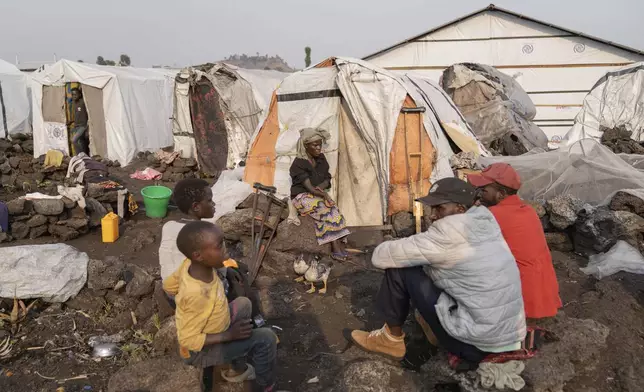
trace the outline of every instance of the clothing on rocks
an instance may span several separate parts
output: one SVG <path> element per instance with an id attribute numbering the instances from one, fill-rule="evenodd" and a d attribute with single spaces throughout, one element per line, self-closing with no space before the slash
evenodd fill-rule
<path id="1" fill-rule="evenodd" d="M 163 174 L 160 172 L 152 168 L 148 167 L 143 170 L 137 170 L 133 173 L 130 176 L 130 178 L 141 180 L 160 180 Z"/>
<path id="2" fill-rule="evenodd" d="M 402 326 L 407 318 L 410 308 L 410 303 L 418 310 L 436 337 L 441 347 L 454 354 L 471 362 L 478 363 L 488 354 L 474 346 L 463 342 L 451 336 L 442 325 L 437 314 L 436 305 L 442 292 L 423 271 L 422 267 L 409 267 L 411 268 L 390 269 L 386 270 L 376 298 L 376 306 L 385 318 L 385 322 L 391 326 Z"/>
<path id="3" fill-rule="evenodd" d="M 313 142 L 320 141 L 320 140 L 324 143 L 330 139 L 330 133 L 326 130 L 314 128 L 305 128 L 300 131 L 300 137 L 298 141 L 296 152 L 297 152 L 297 157 L 303 159 L 308 159 L 308 155 L 306 151 L 306 145 Z"/>
<path id="4" fill-rule="evenodd" d="M 531 206 L 523 202 L 516 194 L 508 197 L 495 206 L 489 208 L 500 226 L 503 235 L 515 259 L 520 272 L 524 305 L 527 318 L 536 319 L 555 316 L 562 304 L 559 294 L 559 288 L 550 252 L 539 217 Z"/>
<path id="5" fill-rule="evenodd" d="M 86 206 L 86 201 L 84 195 L 84 188 L 81 184 L 74 187 L 67 187 L 62 185 L 58 185 L 57 190 L 60 195 L 78 203 L 79 206 L 84 209 Z"/>
<path id="6" fill-rule="evenodd" d="M 9 228 L 8 220 L 9 218 L 9 213 L 7 205 L 3 202 L 0 202 L 0 232 L 8 232 Z"/>
<path id="7" fill-rule="evenodd" d="M 330 167 L 324 154 L 322 154 L 314 159 L 315 165 L 307 158 L 295 158 L 289 170 L 292 182 L 291 191 L 291 199 L 295 198 L 299 194 L 308 192 L 307 188 L 304 185 L 305 180 L 309 179 L 313 187 L 316 187 L 328 180 L 330 185 L 331 176 L 329 171 Z"/>
<path id="8" fill-rule="evenodd" d="M 156 158 L 160 160 L 159 161 L 168 165 L 172 164 L 176 158 L 177 158 L 181 155 L 179 151 L 168 152 L 161 150 L 160 150 L 155 153 Z"/>
<path id="9" fill-rule="evenodd" d="M 45 168 L 46 167 L 60 167 L 62 164 L 64 157 L 64 153 L 58 150 L 50 150 L 48 151 L 47 151 L 44 163 Z"/>
<path id="10" fill-rule="evenodd" d="M 307 215 L 315 220 L 316 228 L 315 232 L 317 241 L 320 246 L 342 238 L 350 234 L 350 232 L 346 227 L 346 221 L 336 205 L 328 206 L 323 199 L 307 192 L 308 193 L 302 193 L 293 199 L 293 204 L 301 215 Z"/>
<path id="11" fill-rule="evenodd" d="M 477 372 L 482 386 L 487 389 L 495 388 L 499 390 L 510 389 L 516 391 L 521 390 L 526 384 L 521 374 L 525 368 L 525 364 L 520 361 L 510 361 L 505 363 L 494 363 L 486 362 L 479 365 Z"/>
<path id="12" fill-rule="evenodd" d="M 258 328 L 253 330 L 250 338 L 213 345 L 203 347 L 200 351 L 191 351 L 185 361 L 190 365 L 203 368 L 230 363 L 235 367 L 248 356 L 255 369 L 257 383 L 262 386 L 271 386 L 275 381 L 275 371 L 277 356 L 277 337 L 274 332 L 267 328 Z M 250 299 L 243 297 L 239 297 L 230 303 L 231 324 L 241 320 L 250 319 L 252 305 Z"/>
<path id="13" fill-rule="evenodd" d="M 373 251 L 372 262 L 377 269 L 396 269 L 421 266 L 437 288 L 443 290 L 436 303 L 435 309 L 441 325 L 450 336 L 462 342 L 475 346 L 482 351 L 496 352 L 523 340 L 526 334 L 526 325 L 519 270 L 512 254 L 502 235 L 497 221 L 487 208 L 474 206 L 465 213 L 448 216 L 433 223 L 427 231 L 407 238 L 382 243 Z"/>

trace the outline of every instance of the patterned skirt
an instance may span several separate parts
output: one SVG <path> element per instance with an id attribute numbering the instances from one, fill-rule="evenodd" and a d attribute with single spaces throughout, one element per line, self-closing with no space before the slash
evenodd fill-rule
<path id="1" fill-rule="evenodd" d="M 314 219 L 316 224 L 316 238 L 320 246 L 342 238 L 350 234 L 350 232 L 346 227 L 345 219 L 336 206 L 328 207 L 322 198 L 313 195 L 313 194 L 305 192 L 298 195 L 292 200 L 293 205 L 298 211 L 300 215 L 307 215 Z"/>

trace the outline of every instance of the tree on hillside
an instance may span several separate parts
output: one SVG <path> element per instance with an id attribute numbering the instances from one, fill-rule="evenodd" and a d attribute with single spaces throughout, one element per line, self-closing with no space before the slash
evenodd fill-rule
<path id="1" fill-rule="evenodd" d="M 305 46 L 305 67 L 307 67 L 308 68 L 311 64 L 311 48 L 307 46 L 306 48 Z"/>
<path id="2" fill-rule="evenodd" d="M 126 54 L 121 54 L 120 58 L 119 65 L 124 66 L 129 66 L 131 65 L 131 61 L 130 57 Z"/>
<path id="3" fill-rule="evenodd" d="M 116 62 L 112 60 L 105 60 L 105 64 L 103 65 L 112 66 L 116 66 Z"/>
<path id="4" fill-rule="evenodd" d="M 79 59 L 79 60 L 76 61 L 79 63 L 84 63 L 84 61 Z"/>
<path id="5" fill-rule="evenodd" d="M 101 65 L 106 65 L 105 59 L 101 56 L 98 56 L 97 59 L 96 64 Z"/>

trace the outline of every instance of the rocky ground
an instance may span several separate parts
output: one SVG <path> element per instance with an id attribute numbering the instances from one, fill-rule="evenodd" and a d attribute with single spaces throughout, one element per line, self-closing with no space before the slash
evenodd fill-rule
<path id="1" fill-rule="evenodd" d="M 182 365 L 176 354 L 172 312 L 160 296 L 158 252 L 162 221 L 149 219 L 140 213 L 121 226 L 121 238 L 114 244 L 103 244 L 97 230 L 67 242 L 88 254 L 91 258 L 88 286 L 74 299 L 63 305 L 36 303 L 19 325 L 19 329 L 13 336 L 13 347 L 10 357 L 0 360 L 0 391 L 110 391 L 199 391 L 197 370 Z M 347 350 L 342 328 L 374 328 L 382 325 L 372 304 L 382 273 L 368 267 L 369 254 L 356 256 L 345 264 L 333 263 L 327 257 L 322 261 L 334 265 L 327 295 L 306 294 L 304 285 L 293 282 L 292 263 L 302 245 L 290 246 L 300 229 L 289 226 L 280 231 L 274 247 L 265 260 L 255 285 L 260 294 L 264 314 L 282 340 L 278 352 L 280 389 L 294 391 L 450 391 L 478 389 L 472 386 L 472 374 L 455 375 L 448 369 L 444 355 L 437 356 L 419 373 L 405 372 L 393 363 L 364 353 L 353 347 Z M 524 374 L 528 391 L 546 392 L 567 391 L 644 391 L 644 374 L 641 370 L 644 358 L 644 276 L 621 273 L 598 281 L 579 272 L 588 260 L 569 252 L 575 242 L 566 234 L 559 245 L 553 255 L 564 305 L 560 316 L 546 325 L 560 340 L 546 346 L 538 356 L 528 362 Z M 95 360 L 88 342 L 92 336 L 119 334 L 121 355 L 109 360 Z M 246 246 L 241 222 L 230 219 L 222 222 L 230 241 L 240 241 L 230 251 L 241 257 Z M 350 237 L 351 245 L 366 249 L 383 239 L 381 233 L 359 232 Z M 136 192 L 149 183 L 127 178 L 136 167 L 112 168 L 111 172 L 125 179 L 130 190 Z M 0 247 L 55 242 L 52 236 L 1 243 Z M 546 206 L 550 221 L 565 220 L 565 212 Z M 0 311 L 9 314 L 14 302 L 5 300 L 0 305 Z M 0 329 L 0 340 L 9 334 L 12 326 L 5 322 Z M 413 335 L 419 333 L 411 322 L 405 327 Z M 136 168 L 144 168 L 149 163 L 143 157 Z M 179 217 L 172 209 L 165 221 Z M 233 386 L 221 386 L 224 391 L 240 391 Z M 3 200 L 15 197 L 19 190 L 10 195 L 0 194 Z"/>

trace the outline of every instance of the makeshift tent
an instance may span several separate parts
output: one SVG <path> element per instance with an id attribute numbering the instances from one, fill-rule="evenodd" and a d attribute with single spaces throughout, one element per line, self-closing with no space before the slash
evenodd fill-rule
<path id="1" fill-rule="evenodd" d="M 31 133 L 30 116 L 30 107 L 28 97 L 28 77 L 13 65 L 0 59 L 0 138 L 5 138 L 9 135 L 16 133 Z"/>
<path id="2" fill-rule="evenodd" d="M 557 143 L 571 127 L 589 89 L 596 80 L 606 73 L 635 62 L 644 61 L 644 51 L 622 45 L 511 11 L 492 5 L 449 22 L 372 54 L 364 58 L 376 65 L 391 70 L 413 70 L 437 81 L 444 69 L 455 63 L 472 62 L 491 65 L 514 78 L 527 92 L 537 108 L 535 123 L 544 130 L 552 142 Z M 576 11 L 583 15 L 584 10 L 580 8 Z"/>
<path id="3" fill-rule="evenodd" d="M 333 177 L 331 193 L 350 226 L 366 226 L 381 225 L 389 215 L 412 209 L 411 194 L 427 194 L 431 182 L 444 177 L 454 176 L 448 160 L 456 150 L 471 151 L 478 155 L 487 155 L 485 148 L 478 142 L 461 114 L 446 94 L 436 83 L 415 75 L 397 75 L 359 60 L 344 58 L 330 58 L 315 66 L 287 77 L 273 95 L 267 116 L 253 137 L 247 160 L 244 180 L 251 184 L 255 182 L 275 186 L 280 197 L 290 196 L 290 181 L 289 168 L 294 158 L 300 129 L 310 127 L 323 128 L 330 132 L 331 137 L 324 149 Z"/>
<path id="4" fill-rule="evenodd" d="M 440 83 L 464 115 L 478 139 L 486 146 L 490 147 L 504 155 L 520 155 L 534 148 L 548 148 L 548 139 L 544 132 L 532 121 L 536 114 L 536 108 L 528 95 L 514 79 L 490 66 L 476 63 L 453 64 L 443 72 Z"/>
<path id="5" fill-rule="evenodd" d="M 77 82 L 81 84 L 89 118 L 90 151 L 92 155 L 99 155 L 126 165 L 141 151 L 153 151 L 173 145 L 172 123 L 174 80 L 177 70 L 157 69 L 147 69 L 128 67 L 108 67 L 62 60 L 32 75 L 33 122 L 34 134 L 34 155 L 39 156 L 46 153 L 49 149 L 57 149 L 69 153 L 68 133 L 66 128 L 65 99 L 65 88 L 67 83 Z"/>
<path id="6" fill-rule="evenodd" d="M 222 63 L 216 63 L 183 69 L 177 76 L 175 90 L 175 110 L 173 128 L 175 151 L 180 151 L 183 157 L 197 157 L 203 171 L 212 174 L 218 173 L 227 168 L 232 168 L 245 157 L 250 139 L 257 127 L 270 101 L 271 95 L 285 77 L 290 74 L 268 70 L 249 70 Z"/>
<path id="7" fill-rule="evenodd" d="M 601 139 L 604 128 L 613 129 L 622 127 L 631 132 L 631 138 L 637 141 L 644 141 L 644 63 L 640 62 L 613 72 L 609 72 L 597 81 L 584 100 L 582 110 L 578 113 L 573 126 L 564 138 L 564 144 L 569 145 L 585 138 Z"/>

